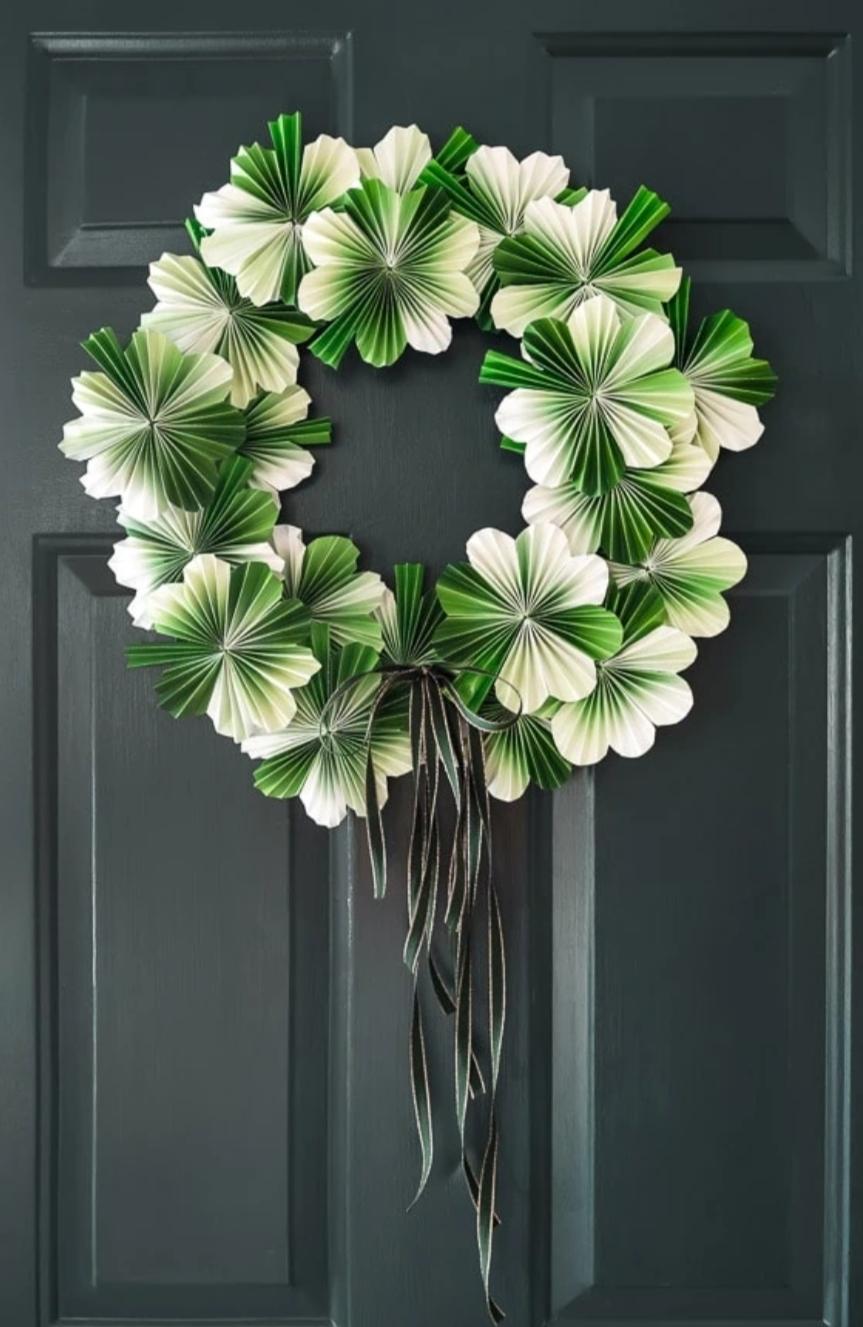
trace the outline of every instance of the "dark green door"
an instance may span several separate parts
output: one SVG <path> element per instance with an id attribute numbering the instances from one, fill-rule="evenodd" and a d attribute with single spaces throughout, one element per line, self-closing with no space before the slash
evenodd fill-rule
<path id="1" fill-rule="evenodd" d="M 455 1135 L 442 1124 L 430 1191 L 407 1217 L 418 1166 L 406 1069 L 409 981 L 400 959 L 404 903 L 398 889 L 375 905 L 359 835 L 325 832 L 251 791 L 248 762 L 202 722 L 177 725 L 155 706 L 149 677 L 125 672 L 126 604 L 105 567 L 114 536 L 110 505 L 88 501 L 56 449 L 84 334 L 108 322 L 127 335 L 147 302 L 145 264 L 182 243 L 181 220 L 202 192 L 223 182 L 228 156 L 281 110 L 303 109 L 308 127 L 371 144 L 393 123 L 417 122 L 438 141 L 459 121 L 485 142 L 562 152 L 579 182 L 607 185 L 624 201 L 643 180 L 675 209 L 660 238 L 693 274 L 697 305 L 744 315 L 781 378 L 761 445 L 721 464 L 710 482 L 751 561 L 725 636 L 705 644 L 692 674 L 696 710 L 640 761 L 611 760 L 558 793 L 524 801 L 497 817 L 499 879 L 509 943 L 510 995 L 502 1105 L 501 1217 L 494 1285 L 514 1327 L 548 1322 L 848 1326 L 862 1323 L 859 1159 L 851 1115 L 862 1057 L 852 1026 L 850 692 L 852 542 L 863 530 L 861 286 L 853 259 L 859 212 L 852 153 L 853 30 L 862 11 L 852 0 L 655 1 L 512 0 L 396 6 L 378 0 L 117 5 L 105 0 L 9 0 L 3 15 L 0 368 L 4 429 L 2 916 L 0 943 L 0 1324 L 99 1323 L 480 1327 L 485 1315 Z M 524 481 L 518 459 L 498 451 L 491 392 L 476 383 L 485 338 L 461 324 L 448 357 L 409 356 L 385 374 L 350 363 L 337 377 L 308 357 L 303 380 L 339 432 L 312 482 L 287 499 L 288 518 L 311 532 L 351 532 L 376 570 L 408 557 L 439 567 L 483 524 L 516 530 Z M 434 1023 L 431 1052 L 443 1120 L 450 1118 L 448 1030 Z"/>

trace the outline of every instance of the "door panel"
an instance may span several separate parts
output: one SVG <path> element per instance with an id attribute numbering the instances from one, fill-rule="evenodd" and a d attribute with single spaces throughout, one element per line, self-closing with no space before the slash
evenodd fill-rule
<path id="1" fill-rule="evenodd" d="M 470 1208 L 457 1167 L 448 1027 L 430 1014 L 430 1056 L 439 1121 L 433 1182 L 408 1216 L 419 1168 L 407 1074 L 409 979 L 400 961 L 405 905 L 398 883 L 410 789 L 397 785 L 389 812 L 393 886 L 383 903 L 373 901 L 361 832 L 349 825 L 330 835 L 251 790 L 249 762 L 202 723 L 175 724 L 156 707 L 149 678 L 124 670 L 125 599 L 105 567 L 115 535 L 110 504 L 89 501 L 56 450 L 83 335 L 108 322 L 125 337 L 149 303 L 145 265 L 166 249 L 185 250 L 181 221 L 202 191 L 225 181 L 229 155 L 281 110 L 303 109 L 307 129 L 373 143 L 391 123 L 417 121 L 439 141 L 459 121 L 485 141 L 563 153 L 577 182 L 609 187 L 620 202 L 645 181 L 674 208 L 658 239 L 693 273 L 696 314 L 728 306 L 751 321 L 758 349 L 781 375 L 762 443 L 745 457 L 725 457 L 708 483 L 751 561 L 726 634 L 699 650 L 693 714 L 636 763 L 613 759 L 559 791 L 495 810 L 497 872 L 507 933 L 510 995 L 502 1089 L 501 1217 L 493 1284 L 511 1323 L 855 1324 L 861 1320 L 859 1162 L 850 1147 L 861 1057 L 850 921 L 852 571 L 863 483 L 858 434 L 861 326 L 852 145 L 852 45 L 858 8 L 847 0 L 705 3 L 441 3 L 397 14 L 378 0 L 322 0 L 313 7 L 157 0 L 134 14 L 99 0 L 8 5 L 0 48 L 6 189 L 0 194 L 6 519 L 2 829 L 5 857 L 0 945 L 0 1323 L 24 1327 L 67 1321 L 478 1327 L 484 1320 Z M 451 355 L 407 358 L 383 374 L 349 361 L 337 376 L 306 355 L 300 378 L 337 430 L 311 481 L 285 499 L 285 517 L 312 533 L 352 533 L 369 568 L 418 557 L 435 571 L 483 524 L 517 530 L 525 474 L 497 445 L 494 393 L 476 382 L 487 337 L 458 325 Z"/>
<path id="2" fill-rule="evenodd" d="M 327 1248 L 328 857 L 326 835 L 305 818 L 257 795 L 235 754 L 207 725 L 180 726 L 151 704 L 150 687 L 129 689 L 122 655 L 129 628 L 125 602 L 107 568 L 109 539 L 45 538 L 37 542 L 40 612 L 34 644 L 39 668 L 40 769 L 56 773 L 40 789 L 50 816 L 40 862 L 47 886 L 39 958 L 46 980 L 42 1030 L 47 1049 L 40 1095 L 48 1144 L 42 1156 L 44 1194 L 56 1209 L 47 1234 L 55 1273 L 44 1288 L 63 1317 L 242 1316 L 300 1317 L 325 1312 Z"/>
<path id="3" fill-rule="evenodd" d="M 547 811 L 553 859 L 540 916 L 549 922 L 535 969 L 545 975 L 550 1021 L 551 1301 L 560 1318 L 578 1320 L 840 1321 L 848 1232 L 847 1013 L 850 983 L 846 818 L 847 544 L 829 538 L 748 537 L 750 572 L 734 599 L 732 628 L 702 652 L 692 682 L 716 699 L 690 716 L 700 757 L 683 776 L 683 726 L 642 762 L 603 767 L 590 790 L 573 785 Z M 680 851 L 681 826 L 698 824 L 699 835 Z"/>

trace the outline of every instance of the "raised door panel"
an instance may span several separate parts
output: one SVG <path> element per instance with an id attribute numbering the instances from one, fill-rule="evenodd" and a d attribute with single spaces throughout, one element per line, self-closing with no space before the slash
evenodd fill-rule
<path id="1" fill-rule="evenodd" d="M 31 284 L 141 284 L 147 264 L 166 250 L 188 249 L 182 223 L 200 194 L 228 180 L 228 161 L 239 145 L 262 139 L 267 121 L 284 109 L 302 108 L 308 133 L 350 134 L 351 44 L 345 33 L 197 33 L 32 35 L 29 48 L 26 267 Z"/>
<path id="2" fill-rule="evenodd" d="M 122 648 L 128 636 L 127 600 L 106 568 L 107 540 L 47 539 L 37 547 L 42 610 L 37 633 L 42 723 L 38 770 L 42 809 L 40 955 L 42 1003 L 42 1235 L 41 1272 L 44 1303 L 60 1320 L 135 1317 L 304 1319 L 328 1315 L 328 841 L 305 817 L 254 793 L 246 760 L 204 724 L 180 725 L 153 705 L 151 678 L 125 671 Z"/>
<path id="3" fill-rule="evenodd" d="M 547 915 L 555 919 L 533 958 L 547 985 L 550 1116 L 549 1293 L 552 1313 L 565 1320 L 642 1323 L 651 1320 L 847 1323 L 848 1246 L 849 1032 L 847 564 L 847 542 L 802 536 L 782 540 L 750 537 L 750 574 L 734 597 L 732 626 L 720 640 L 709 642 L 689 675 L 696 693 L 711 699 L 635 766 L 618 761 L 556 795 L 547 830 L 553 846 Z"/>

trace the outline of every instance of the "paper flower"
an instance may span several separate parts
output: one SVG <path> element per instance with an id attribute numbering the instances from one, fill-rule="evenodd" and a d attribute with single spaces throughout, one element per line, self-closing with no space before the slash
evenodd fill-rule
<path id="1" fill-rule="evenodd" d="M 419 667 L 431 665 L 438 659 L 434 636 L 443 614 L 435 592 L 424 590 L 424 569 L 422 564 L 404 563 L 394 567 L 395 593 L 385 584 L 382 589 L 382 596 L 375 615 L 381 626 L 384 656 L 388 662 L 407 667 Z"/>
<path id="2" fill-rule="evenodd" d="M 423 181 L 445 189 L 452 200 L 455 210 L 477 223 L 480 237 L 479 248 L 466 271 L 480 295 L 484 323 L 491 325 L 487 315 L 488 304 L 499 285 L 493 263 L 493 254 L 502 239 L 518 234 L 522 228 L 528 204 L 542 197 L 557 198 L 565 190 L 569 180 L 569 170 L 561 157 L 535 152 L 520 162 L 507 147 L 482 146 L 467 158 L 463 177 L 457 177 L 436 161 L 430 163 L 423 173 Z M 580 196 L 573 191 L 567 200 L 570 204 Z"/>
<path id="3" fill-rule="evenodd" d="M 192 511 L 206 503 L 215 486 L 217 465 L 242 443 L 245 431 L 242 415 L 226 402 L 232 379 L 231 365 L 215 354 L 185 355 L 161 333 L 147 329 L 134 333 L 125 352 L 112 329 L 104 328 L 90 336 L 82 345 L 105 372 L 84 372 L 73 380 L 73 401 L 82 416 L 65 425 L 60 449 L 68 458 L 90 462 L 81 482 L 90 497 L 120 496 L 126 513 L 140 520 L 151 520 L 172 504 Z"/>
<path id="4" fill-rule="evenodd" d="M 390 189 L 401 195 L 413 189 L 419 177 L 432 155 L 428 136 L 415 125 L 406 127 L 394 125 L 373 149 L 363 148 L 355 149 L 363 178 L 379 180 Z"/>
<path id="5" fill-rule="evenodd" d="M 297 599 L 306 607 L 312 619 L 328 626 L 332 643 L 336 645 L 358 643 L 380 650 L 382 645 L 381 628 L 373 614 L 381 602 L 383 583 L 377 573 L 356 571 L 360 549 L 349 539 L 342 536 L 325 536 L 314 539 L 306 546 L 299 528 L 280 524 L 273 531 L 273 546 L 284 563 L 285 590 L 289 597 Z"/>
<path id="6" fill-rule="evenodd" d="M 545 789 L 557 789 L 567 778 L 571 770 L 570 762 L 556 749 L 551 730 L 551 717 L 558 707 L 558 702 L 548 702 L 536 714 L 521 714 L 513 724 L 498 732 L 483 736 L 488 792 L 499 800 L 511 802 L 521 797 L 531 782 Z M 487 718 L 499 719 L 505 711 L 488 704 L 482 711 Z"/>
<path id="7" fill-rule="evenodd" d="M 253 466 L 249 481 L 253 486 L 280 492 L 294 487 L 308 477 L 314 466 L 314 457 L 305 450 L 305 446 L 325 444 L 331 442 L 331 421 L 326 417 L 307 419 L 311 399 L 304 389 L 295 385 L 278 394 L 267 394 L 254 400 L 245 410 L 246 436 L 239 453 L 252 462 Z"/>
<path id="8" fill-rule="evenodd" d="M 681 372 L 669 366 L 674 354 L 674 338 L 667 323 L 650 313 L 622 320 L 613 302 L 598 295 L 573 310 L 567 322 L 544 318 L 528 327 L 522 344 L 524 360 L 517 360 L 492 350 L 485 354 L 479 381 L 517 388 L 503 399 L 494 418 L 506 437 L 525 444 L 525 464 L 529 475 L 539 484 L 556 486 L 570 481 L 590 497 L 608 491 L 620 480 L 626 467 L 648 468 L 667 460 L 672 445 L 668 427 L 689 417 L 693 407 L 692 389 Z"/>
<path id="9" fill-rule="evenodd" d="M 282 116 L 268 124 L 273 148 L 241 147 L 231 163 L 231 182 L 214 192 L 205 193 L 195 212 L 199 224 L 213 232 L 202 241 L 201 254 L 207 266 L 221 268 L 235 277 L 239 294 L 259 306 L 279 298 L 289 304 L 295 303 L 297 284 L 309 266 L 304 247 L 303 226 L 310 213 L 332 204 L 359 181 L 360 170 L 355 151 L 342 139 L 323 134 L 303 148 L 299 112 Z"/>
<path id="10" fill-rule="evenodd" d="M 667 623 L 693 636 L 710 638 L 725 629 L 729 621 L 729 608 L 721 594 L 742 580 L 747 568 L 746 558 L 737 545 L 723 537 L 716 537 L 721 524 L 721 509 L 717 499 L 700 491 L 689 498 L 693 519 L 692 529 L 683 538 L 659 540 L 638 566 L 609 565 L 615 584 L 622 586 L 639 581 L 649 582 L 657 591 L 664 605 Z"/>
<path id="11" fill-rule="evenodd" d="M 552 525 L 531 525 L 514 538 L 494 528 L 480 530 L 467 541 L 468 564 L 448 565 L 437 584 L 437 594 L 446 615 L 437 632 L 437 644 L 454 663 L 465 662 L 492 673 L 500 672 L 494 690 L 501 705 L 530 715 L 548 699 L 573 700 L 588 694 L 595 682 L 595 660 L 613 654 L 620 644 L 621 627 L 614 615 L 601 607 L 608 585 L 607 565 L 596 556 L 570 556 L 565 534 Z"/>
<path id="12" fill-rule="evenodd" d="M 281 581 L 268 567 L 255 561 L 236 568 L 210 554 L 202 554 L 185 566 L 182 583 L 162 585 L 150 595 L 150 611 L 158 631 L 174 640 L 128 647 L 127 656 L 130 667 L 164 665 L 164 671 L 156 689 L 161 704 L 174 716 L 208 713 L 217 731 L 240 741 L 259 731 L 273 732 L 288 724 L 296 712 L 295 689 L 303 686 L 321 666 L 304 642 L 309 632 L 309 614 L 298 602 L 284 599 Z"/>
<path id="13" fill-rule="evenodd" d="M 626 315 L 648 311 L 663 317 L 663 306 L 678 289 L 681 273 L 671 256 L 649 249 L 634 253 L 644 239 L 668 213 L 669 208 L 655 193 L 641 186 L 618 222 L 616 205 L 607 191 L 592 190 L 573 207 L 544 198 L 527 205 L 522 234 L 503 241 L 494 252 L 494 266 L 503 287 L 493 298 L 490 312 L 495 325 L 519 338 L 530 322 L 546 316 L 566 320 L 577 305 L 600 292 L 610 297 Z"/>
<path id="14" fill-rule="evenodd" d="M 136 625 L 147 628 L 153 625 L 148 596 L 160 585 L 179 580 L 186 565 L 200 553 L 211 553 L 231 564 L 253 561 L 263 562 L 276 572 L 282 572 L 283 564 L 269 542 L 278 516 L 278 505 L 272 495 L 247 488 L 252 464 L 234 456 L 222 469 L 214 494 L 205 508 L 192 512 L 170 506 L 150 522 L 138 521 L 121 507 L 117 519 L 127 532 L 127 537 L 116 544 L 109 565 L 118 583 L 137 591 L 128 609 Z"/>
<path id="15" fill-rule="evenodd" d="M 298 294 L 299 307 L 316 321 L 335 321 L 310 345 L 315 355 L 336 368 L 353 340 L 365 362 L 381 367 L 394 363 L 409 345 L 420 352 L 436 354 L 448 348 L 452 336 L 449 318 L 473 315 L 478 305 L 478 296 L 465 271 L 479 245 L 477 225 L 453 213 L 443 192 L 418 188 L 402 196 L 378 180 L 365 180 L 360 188 L 348 192 L 342 211 L 325 210 L 312 215 L 306 224 L 303 241 L 316 269 L 303 277 Z"/>
<path id="16" fill-rule="evenodd" d="M 158 301 L 153 310 L 142 315 L 141 326 L 163 332 L 184 352 L 215 352 L 228 361 L 234 370 L 230 402 L 242 409 L 260 389 L 278 393 L 296 381 L 299 357 L 296 345 L 310 338 L 315 328 L 305 316 L 277 301 L 260 308 L 238 293 L 236 281 L 227 273 L 206 266 L 196 255 L 179 256 L 166 253 L 150 266 L 149 284 Z M 190 224 L 189 229 L 197 246 L 204 232 Z"/>
<path id="17" fill-rule="evenodd" d="M 378 804 L 383 806 L 387 797 L 387 779 L 411 771 L 412 759 L 405 696 L 388 695 L 380 702 L 381 677 L 370 672 L 378 661 L 377 651 L 354 643 L 341 649 L 331 647 L 327 627 L 313 626 L 313 649 L 322 666 L 320 672 L 296 694 L 297 712 L 283 732 L 246 739 L 242 749 L 253 758 L 264 758 L 255 772 L 255 786 L 268 796 L 286 798 L 299 794 L 308 814 L 319 824 L 331 828 L 342 822 L 349 808 L 361 817 L 366 815 L 366 778 L 369 749 L 376 778 Z M 340 688 L 344 688 L 335 700 L 330 700 Z"/>
<path id="18" fill-rule="evenodd" d="M 753 343 L 747 323 L 726 309 L 703 320 L 690 342 L 686 337 L 691 280 L 686 276 L 667 310 L 677 345 L 677 362 L 694 390 L 694 410 L 689 419 L 675 428 L 674 437 L 699 444 L 714 464 L 722 448 L 740 452 L 754 445 L 764 432 L 756 407 L 770 401 L 775 391 L 776 377 L 768 361 L 752 358 Z"/>
<path id="19" fill-rule="evenodd" d="M 693 663 L 697 653 L 695 643 L 681 631 L 662 623 L 662 604 L 648 587 L 632 586 L 622 600 L 612 600 L 624 626 L 623 647 L 616 655 L 597 664 L 597 686 L 589 696 L 575 703 L 561 705 L 550 722 L 554 740 L 560 751 L 577 766 L 592 765 L 602 759 L 610 748 L 625 757 L 640 757 L 654 745 L 656 727 L 677 723 L 687 715 L 693 703 L 691 689 L 678 674 Z"/>
<path id="20" fill-rule="evenodd" d="M 528 523 L 552 523 L 565 531 L 572 554 L 602 552 L 606 557 L 622 562 L 636 562 L 646 555 L 659 537 L 681 537 L 692 527 L 692 512 L 685 495 L 697 489 L 711 470 L 711 462 L 701 447 L 679 444 L 674 446 L 667 461 L 652 469 L 627 469 L 616 485 L 606 493 L 591 497 L 584 495 L 573 481 L 557 487 L 535 486 L 527 491 L 521 512 Z"/>

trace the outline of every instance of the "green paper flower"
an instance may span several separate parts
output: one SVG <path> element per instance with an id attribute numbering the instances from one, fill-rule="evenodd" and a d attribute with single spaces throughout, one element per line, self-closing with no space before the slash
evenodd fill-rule
<path id="1" fill-rule="evenodd" d="M 313 620 L 328 625 L 333 645 L 362 644 L 380 652 L 382 645 L 381 627 L 373 614 L 380 604 L 384 586 L 378 573 L 357 571 L 359 548 L 349 539 L 342 536 L 325 536 L 314 539 L 306 546 L 299 528 L 288 525 L 275 526 L 272 545 L 283 560 L 286 595 L 304 604 Z"/>
<path id="2" fill-rule="evenodd" d="M 199 224 L 214 232 L 202 240 L 201 253 L 206 265 L 222 269 L 235 277 L 239 294 L 260 306 L 278 298 L 289 304 L 295 303 L 298 282 L 310 266 L 304 247 L 303 226 L 310 214 L 337 202 L 359 179 L 359 165 L 354 150 L 342 139 L 323 134 L 303 148 L 300 113 L 282 116 L 268 125 L 273 148 L 241 147 L 231 163 L 231 181 L 215 192 L 205 193 L 195 212 Z"/>
<path id="3" fill-rule="evenodd" d="M 691 281 L 687 276 L 669 306 L 668 312 L 677 347 L 677 362 L 694 390 L 694 412 L 674 431 L 675 438 L 697 442 L 715 464 L 721 448 L 740 452 L 754 445 L 764 432 L 757 408 L 774 396 L 776 377 L 767 361 L 752 357 L 753 344 L 747 323 L 726 309 L 703 320 L 691 340 L 686 339 Z"/>
<path id="4" fill-rule="evenodd" d="M 328 444 L 331 440 L 331 422 L 327 417 L 307 419 L 311 399 L 304 389 L 295 385 L 278 394 L 267 394 L 254 400 L 245 410 L 246 436 L 239 453 L 253 463 L 249 482 L 252 486 L 279 492 L 293 488 L 309 476 L 315 463 L 314 457 L 304 448 L 311 445 Z"/>
<path id="5" fill-rule="evenodd" d="M 570 556 L 565 534 L 552 525 L 531 525 L 514 538 L 496 529 L 483 529 L 467 540 L 468 563 L 446 567 L 438 583 L 437 594 L 447 617 L 437 630 L 436 641 L 445 658 L 499 675 L 494 689 L 498 700 L 506 709 L 534 713 L 550 698 L 573 701 L 589 693 L 595 683 L 595 661 L 615 652 L 621 641 L 621 627 L 614 615 L 601 607 L 608 585 L 607 565 L 596 556 Z M 490 680 L 466 677 L 470 702 L 489 691 Z"/>
<path id="6" fill-rule="evenodd" d="M 296 381 L 299 357 L 296 345 L 310 338 L 315 328 L 305 316 L 277 301 L 261 308 L 239 295 L 235 279 L 224 272 L 209 268 L 195 256 L 165 254 L 150 266 L 149 284 L 158 301 L 154 309 L 142 316 L 141 325 L 166 334 L 183 352 L 215 352 L 228 361 L 234 370 L 231 392 L 231 404 L 243 408 L 261 389 L 278 393 Z M 198 237 L 203 233 L 194 228 L 189 232 Z"/>
<path id="7" fill-rule="evenodd" d="M 536 714 L 522 714 L 509 726 L 498 732 L 484 736 L 487 784 L 490 795 L 502 801 L 511 802 L 521 797 L 531 782 L 545 789 L 555 789 L 565 782 L 571 770 L 570 762 L 556 749 L 551 730 L 551 718 L 558 708 L 558 702 L 548 701 Z M 490 701 L 483 709 L 483 716 L 499 721 L 505 711 Z"/>
<path id="8" fill-rule="evenodd" d="M 479 299 L 465 271 L 476 251 L 480 239 L 474 223 L 452 213 L 447 197 L 438 190 L 416 189 L 402 196 L 378 180 L 367 180 L 347 194 L 342 212 L 329 209 L 310 216 L 304 231 L 305 248 L 317 268 L 302 279 L 297 299 L 302 310 L 315 320 L 334 322 L 310 345 L 314 354 L 336 368 L 353 340 L 365 362 L 381 367 L 394 363 L 409 345 L 420 352 L 438 354 L 449 346 L 452 333 L 448 318 L 473 315 Z"/>
<path id="9" fill-rule="evenodd" d="M 278 516 L 278 504 L 271 494 L 250 490 L 248 486 L 251 464 L 235 456 L 222 468 L 214 495 L 205 508 L 192 512 L 170 506 L 150 522 L 139 522 L 121 507 L 117 519 L 127 532 L 127 537 L 116 544 L 109 565 L 118 583 L 137 591 L 128 608 L 136 626 L 148 628 L 153 625 L 148 596 L 160 585 L 179 580 L 186 565 L 200 553 L 211 553 L 233 565 L 248 561 L 261 561 L 280 574 L 284 564 L 269 542 Z"/>
<path id="10" fill-rule="evenodd" d="M 384 584 L 380 604 L 374 613 L 381 626 L 384 656 L 388 662 L 408 667 L 429 666 L 439 661 L 434 636 L 444 615 L 434 591 L 424 591 L 424 567 L 420 564 L 396 564 L 394 569 L 395 593 Z"/>
<path id="11" fill-rule="evenodd" d="M 522 345 L 523 361 L 492 351 L 486 353 L 479 381 L 517 388 L 502 400 L 494 418 L 506 438 L 525 444 L 525 467 L 535 482 L 553 487 L 570 481 L 589 497 L 608 492 L 619 482 L 626 468 L 650 468 L 668 459 L 672 445 L 668 428 L 692 415 L 693 391 L 679 370 L 668 367 L 674 355 L 672 331 L 663 320 L 650 313 L 622 320 L 613 302 L 599 295 L 576 307 L 566 323 L 546 317 L 528 327 Z"/>
<path id="12" fill-rule="evenodd" d="M 308 612 L 298 602 L 284 599 L 280 579 L 262 563 L 252 562 L 236 568 L 210 554 L 201 554 L 185 567 L 182 583 L 163 585 L 150 595 L 150 611 L 158 631 L 175 639 L 165 643 L 131 646 L 126 653 L 130 667 L 164 665 L 164 671 L 156 689 L 161 703 L 173 716 L 208 713 L 217 731 L 239 742 L 257 732 L 275 732 L 291 722 L 296 709 L 294 690 L 304 685 L 321 666 L 306 644 L 310 626 Z"/>
<path id="13" fill-rule="evenodd" d="M 161 333 L 147 329 L 134 333 L 125 352 L 112 329 L 104 328 L 90 336 L 82 345 L 105 372 L 85 372 L 73 380 L 73 401 L 82 417 L 65 424 L 60 450 L 71 459 L 89 461 L 82 484 L 92 498 L 119 496 L 127 513 L 142 521 L 150 521 L 171 505 L 195 511 L 213 494 L 218 464 L 242 443 L 245 431 L 242 415 L 226 402 L 232 379 L 231 365 L 215 354 L 185 355 Z"/>
<path id="14" fill-rule="evenodd" d="M 467 158 L 462 176 L 457 176 L 444 168 L 438 161 L 431 162 L 423 172 L 422 182 L 440 187 L 448 193 L 456 211 L 477 223 L 480 238 L 478 251 L 467 269 L 467 273 L 480 295 L 484 325 L 491 326 L 487 313 L 489 303 L 499 284 L 493 265 L 493 255 L 501 240 L 522 232 L 527 205 L 540 198 L 564 196 L 570 205 L 585 193 L 567 190 L 569 170 L 561 157 L 535 152 L 520 162 L 507 147 L 481 146 Z"/>
<path id="15" fill-rule="evenodd" d="M 643 240 L 669 212 L 668 206 L 655 193 L 641 186 L 618 221 L 616 206 L 607 191 L 592 190 L 572 207 L 545 197 L 527 205 L 522 234 L 503 241 L 494 252 L 494 266 L 503 287 L 493 298 L 490 312 L 495 325 L 520 338 L 530 323 L 542 317 L 566 320 L 580 303 L 601 292 L 613 300 L 626 316 L 647 311 L 664 317 L 663 306 L 676 292 L 682 275 L 672 257 L 649 249 L 634 253 Z"/>
<path id="16" fill-rule="evenodd" d="M 689 685 L 677 675 L 694 661 L 697 651 L 694 642 L 681 631 L 663 624 L 663 606 L 656 593 L 646 586 L 635 586 L 611 601 L 624 626 L 623 646 L 617 654 L 597 665 L 597 686 L 586 699 L 560 706 L 551 722 L 553 736 L 559 750 L 577 766 L 593 765 L 604 757 L 610 748 L 626 758 L 644 755 L 654 744 L 656 726 L 675 724 L 686 716 L 694 703 Z"/>
<path id="17" fill-rule="evenodd" d="M 524 519 L 531 524 L 549 522 L 564 530 L 572 553 L 600 553 L 617 561 L 631 563 L 645 557 L 657 539 L 682 537 L 691 527 L 694 519 L 685 495 L 698 488 L 711 469 L 711 462 L 701 447 L 679 444 L 674 446 L 668 460 L 653 469 L 627 469 L 615 487 L 592 498 L 580 492 L 577 484 L 570 482 L 557 487 L 536 486 L 528 490 L 521 509 Z"/>
<path id="18" fill-rule="evenodd" d="M 362 148 L 356 150 L 363 178 L 378 180 L 401 196 L 412 190 L 432 154 L 428 136 L 415 125 L 406 127 L 393 126 L 377 144 L 374 149 Z"/>
<path id="19" fill-rule="evenodd" d="M 328 629 L 316 624 L 313 628 L 312 646 L 322 670 L 296 694 L 297 712 L 287 727 L 279 733 L 252 737 L 243 743 L 243 750 L 253 758 L 264 760 L 255 772 L 255 786 L 268 796 L 284 798 L 299 795 L 308 814 L 316 823 L 331 828 L 342 822 L 349 808 L 361 817 L 366 815 L 366 776 L 369 747 L 376 778 L 378 803 L 381 807 L 387 800 L 387 779 L 411 771 L 412 759 L 405 694 L 379 697 L 382 679 L 370 671 L 377 665 L 377 651 L 354 643 L 339 650 L 330 644 Z M 331 699 L 340 688 L 344 688 L 335 700 Z"/>
<path id="20" fill-rule="evenodd" d="M 700 491 L 689 498 L 693 519 L 692 529 L 683 538 L 659 540 L 636 567 L 610 563 L 611 573 L 616 585 L 623 586 L 636 582 L 647 582 L 655 588 L 664 604 L 666 619 L 669 624 L 695 637 L 711 637 L 725 629 L 729 621 L 729 608 L 721 594 L 741 581 L 748 566 L 744 554 L 734 543 L 723 537 L 716 537 L 721 524 L 721 508 L 716 498 Z"/>

